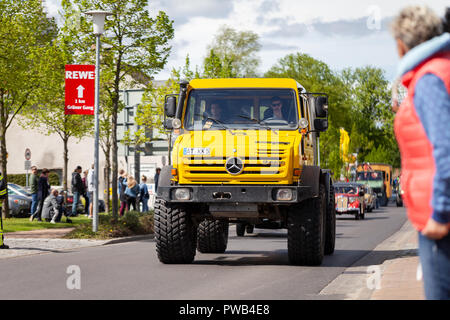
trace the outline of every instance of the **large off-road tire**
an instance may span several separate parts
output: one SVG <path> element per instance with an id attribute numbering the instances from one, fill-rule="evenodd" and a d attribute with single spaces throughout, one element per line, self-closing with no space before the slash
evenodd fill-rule
<path id="1" fill-rule="evenodd" d="M 228 221 L 218 220 L 203 220 L 199 225 L 197 229 L 197 250 L 202 253 L 223 253 L 226 251 L 228 240 L 228 235 L 229 225 Z"/>
<path id="2" fill-rule="evenodd" d="M 245 235 L 246 223 L 236 223 L 236 235 L 239 237 L 243 237 Z"/>
<path id="3" fill-rule="evenodd" d="M 249 234 L 252 234 L 254 230 L 254 225 L 252 224 L 247 224 L 246 228 L 246 232 Z"/>
<path id="4" fill-rule="evenodd" d="M 169 206 L 162 198 L 156 198 L 154 208 L 154 227 L 156 244 L 156 248 L 159 260 L 163 263 L 169 264 L 184 263 L 191 263 L 194 259 L 196 251 L 196 228 L 187 212 L 182 207 L 176 206 Z"/>
<path id="5" fill-rule="evenodd" d="M 321 264 L 324 256 L 326 222 L 327 200 L 324 186 L 320 185 L 319 190 L 319 196 L 316 198 L 305 200 L 297 206 L 292 208 L 288 214 L 288 255 L 290 263 L 296 265 L 308 265 L 312 266 Z"/>
<path id="6" fill-rule="evenodd" d="M 335 200 L 335 196 L 334 187 L 330 185 L 330 189 L 329 193 L 327 210 L 326 217 L 325 243 L 324 254 L 329 255 L 333 253 L 335 249 L 336 227 L 336 223 Z"/>

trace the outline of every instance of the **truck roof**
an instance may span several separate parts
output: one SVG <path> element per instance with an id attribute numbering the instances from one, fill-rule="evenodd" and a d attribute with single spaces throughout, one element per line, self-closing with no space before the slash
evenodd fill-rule
<path id="1" fill-rule="evenodd" d="M 198 88 L 255 88 L 291 88 L 293 89 L 300 88 L 299 92 L 306 92 L 303 86 L 299 84 L 296 80 L 288 78 L 223 78 L 219 79 L 194 79 L 189 82 L 190 87 L 197 89 Z"/>

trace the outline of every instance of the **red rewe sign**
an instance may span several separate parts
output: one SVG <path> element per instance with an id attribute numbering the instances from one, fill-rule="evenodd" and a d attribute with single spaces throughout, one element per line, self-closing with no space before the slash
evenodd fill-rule
<path id="1" fill-rule="evenodd" d="M 95 101 L 95 65 L 65 65 L 65 114 L 71 114 L 94 115 Z"/>

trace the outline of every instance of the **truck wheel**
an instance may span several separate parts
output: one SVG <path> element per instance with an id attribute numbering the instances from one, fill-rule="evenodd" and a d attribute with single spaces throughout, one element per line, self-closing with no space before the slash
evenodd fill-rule
<path id="1" fill-rule="evenodd" d="M 245 233 L 246 224 L 244 223 L 236 223 L 236 235 L 239 237 L 243 237 Z"/>
<path id="2" fill-rule="evenodd" d="M 296 265 L 321 265 L 324 255 L 326 222 L 327 200 L 324 186 L 320 185 L 319 190 L 319 197 L 304 201 L 297 206 L 292 208 L 288 214 L 288 254 L 290 263 Z"/>
<path id="3" fill-rule="evenodd" d="M 365 219 L 365 206 L 362 206 L 360 209 L 360 217 L 361 219 Z"/>
<path id="4" fill-rule="evenodd" d="M 334 186 L 330 186 L 329 199 L 326 216 L 326 226 L 325 243 L 324 254 L 329 255 L 333 253 L 335 249 L 336 226 L 336 222 L 335 201 L 335 197 Z"/>
<path id="5" fill-rule="evenodd" d="M 228 233 L 229 225 L 228 221 L 218 220 L 203 220 L 199 225 L 197 229 L 197 250 L 202 253 L 223 253 L 226 251 L 228 239 Z"/>
<path id="6" fill-rule="evenodd" d="M 246 231 L 248 234 L 252 234 L 254 230 L 254 225 L 252 224 L 248 224 L 246 227 Z"/>
<path id="7" fill-rule="evenodd" d="M 171 264 L 182 263 L 191 263 L 194 259 L 196 251 L 196 229 L 188 213 L 181 207 L 169 207 L 164 200 L 160 198 L 156 198 L 154 206 L 154 225 L 156 244 L 156 248 L 159 260 L 163 263 Z"/>

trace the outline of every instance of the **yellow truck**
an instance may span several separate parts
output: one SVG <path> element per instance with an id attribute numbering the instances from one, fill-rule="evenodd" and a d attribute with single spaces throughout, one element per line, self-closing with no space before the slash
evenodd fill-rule
<path id="1" fill-rule="evenodd" d="M 287 229 L 288 260 L 295 265 L 320 265 L 324 255 L 333 253 L 335 245 L 336 219 L 334 209 L 334 191 L 329 170 L 320 169 L 319 144 L 319 134 L 328 128 L 328 98 L 326 94 L 308 93 L 305 88 L 293 79 L 242 78 L 238 79 L 198 79 L 180 82 L 180 93 L 166 96 L 164 110 L 165 116 L 164 127 L 172 132 L 171 149 L 171 165 L 163 167 L 160 174 L 154 213 L 156 248 L 159 260 L 164 263 L 192 263 L 197 250 L 202 253 L 223 253 L 227 250 L 229 223 L 271 228 L 275 225 Z"/>
<path id="2" fill-rule="evenodd" d="M 392 166 L 388 164 L 380 163 L 361 163 L 363 164 L 358 164 L 356 178 L 357 182 L 364 182 L 368 184 L 374 191 L 377 194 L 378 200 L 381 206 L 387 206 L 389 200 L 392 195 Z"/>

